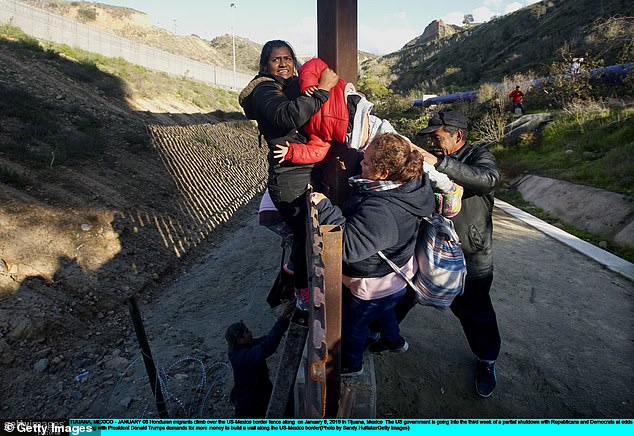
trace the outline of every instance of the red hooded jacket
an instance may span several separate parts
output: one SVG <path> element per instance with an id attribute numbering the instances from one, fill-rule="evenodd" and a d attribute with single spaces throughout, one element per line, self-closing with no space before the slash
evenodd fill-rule
<path id="1" fill-rule="evenodd" d="M 316 163 L 324 159 L 330 147 L 330 140 L 345 143 L 349 118 L 345 92 L 346 82 L 339 78 L 337 85 L 330 90 L 330 96 L 318 112 L 313 115 L 303 128 L 308 137 L 308 142 L 304 144 L 295 143 L 290 144 L 285 160 L 300 164 Z M 302 93 L 309 88 L 318 85 L 321 72 L 329 66 L 324 61 L 318 58 L 313 58 L 304 64 L 299 70 L 299 82 Z"/>

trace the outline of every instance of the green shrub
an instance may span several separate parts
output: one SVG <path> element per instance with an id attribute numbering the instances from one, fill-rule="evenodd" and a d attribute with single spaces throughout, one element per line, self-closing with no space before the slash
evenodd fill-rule
<path id="1" fill-rule="evenodd" d="M 0 165 L 0 182 L 8 184 L 17 188 L 21 188 L 27 185 L 28 181 L 26 177 L 21 173 L 11 168 Z"/>
<path id="2" fill-rule="evenodd" d="M 95 21 L 97 17 L 97 12 L 95 8 L 82 8 L 78 9 L 77 14 L 78 21 L 82 22 L 86 22 Z"/>
<path id="3" fill-rule="evenodd" d="M 378 83 L 374 78 L 367 78 L 364 80 L 360 80 L 358 83 L 358 87 L 361 92 L 365 94 L 370 101 L 377 102 L 388 97 L 392 93 L 385 85 Z"/>
<path id="4" fill-rule="evenodd" d="M 193 140 L 207 147 L 213 148 L 217 148 L 218 146 L 209 135 L 203 133 L 197 132 L 193 135 Z"/>
<path id="5" fill-rule="evenodd" d="M 626 194 L 634 194 L 634 162 L 631 158 L 634 152 L 634 108 L 608 108 L 597 104 L 590 105 L 585 112 L 573 113 L 563 111 L 558 114 L 555 120 L 544 127 L 538 138 L 520 137 L 513 148 L 507 147 L 499 147 L 494 150 L 503 170 L 516 174 L 521 171 L 592 186 Z"/>

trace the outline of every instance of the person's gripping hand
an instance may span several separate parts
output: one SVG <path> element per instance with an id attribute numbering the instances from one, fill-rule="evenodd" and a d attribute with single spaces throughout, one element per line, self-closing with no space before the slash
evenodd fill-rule
<path id="1" fill-rule="evenodd" d="M 311 202 L 315 205 L 319 204 L 321 201 L 327 198 L 324 194 L 317 192 L 313 192 L 310 196 Z"/>
<path id="2" fill-rule="evenodd" d="M 336 86 L 339 78 L 337 74 L 330 68 L 326 68 L 321 72 L 319 81 L 318 88 L 324 90 L 329 91 L 335 86 Z"/>
<path id="3" fill-rule="evenodd" d="M 309 96 L 309 97 L 313 95 L 313 94 L 318 88 L 317 86 L 313 86 L 308 88 L 304 91 L 304 95 Z"/>
<path id="4" fill-rule="evenodd" d="M 420 151 L 423 155 L 424 160 L 425 162 L 435 166 L 438 162 L 438 160 L 437 156 L 422 149 L 420 149 Z"/>
<path id="5" fill-rule="evenodd" d="M 294 300 L 292 301 L 285 302 L 278 306 L 278 312 L 279 316 L 283 318 L 290 319 L 296 307 L 295 302 Z"/>

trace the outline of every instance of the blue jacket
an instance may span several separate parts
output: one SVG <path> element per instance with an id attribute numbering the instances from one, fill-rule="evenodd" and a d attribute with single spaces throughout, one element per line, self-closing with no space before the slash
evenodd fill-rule
<path id="1" fill-rule="evenodd" d="M 359 191 L 355 189 L 341 209 L 333 205 L 327 199 L 320 202 L 317 207 L 320 224 L 342 225 L 343 235 L 343 273 L 350 277 L 381 277 L 393 272 L 390 266 L 377 255 L 378 251 L 382 251 L 391 260 L 400 267 L 404 266 L 414 254 L 415 242 L 422 217 L 430 215 L 434 209 L 434 197 L 427 175 L 396 188 L 385 191 Z"/>
<path id="2" fill-rule="evenodd" d="M 237 345 L 227 353 L 233 369 L 234 385 L 230 395 L 231 401 L 235 407 L 235 417 L 265 417 L 272 390 L 272 384 L 269 377 L 269 371 L 265 360 L 274 353 L 290 323 L 288 319 L 279 317 L 272 329 L 266 336 L 255 339 L 251 343 Z"/>

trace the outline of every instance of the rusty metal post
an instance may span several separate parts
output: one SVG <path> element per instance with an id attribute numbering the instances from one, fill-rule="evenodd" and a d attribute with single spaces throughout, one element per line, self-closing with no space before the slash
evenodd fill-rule
<path id="1" fill-rule="evenodd" d="M 341 380 L 340 376 L 341 366 L 341 324 L 342 302 L 342 236 L 341 226 L 321 225 L 324 246 L 323 251 L 323 259 L 325 270 L 325 279 L 326 325 L 326 342 L 328 350 L 328 360 L 326 364 L 326 383 L 327 387 L 326 404 L 326 417 L 336 417 L 338 409 L 341 386 Z"/>
<path id="2" fill-rule="evenodd" d="M 309 295 L 309 308 L 307 328 L 294 322 L 291 324 L 277 372 L 266 416 L 270 418 L 282 417 L 286 409 L 291 388 L 295 382 L 304 347 L 306 351 L 303 388 L 299 388 L 301 399 L 297 417 L 322 418 L 326 416 L 335 417 L 338 411 L 341 381 L 340 370 L 342 259 L 342 235 L 340 226 L 320 226 L 315 206 L 310 199 L 310 188 L 307 198 L 308 213 L 306 219 L 306 249 Z"/>
<path id="3" fill-rule="evenodd" d="M 338 226 L 319 226 L 316 208 L 309 196 L 308 200 L 307 233 L 307 259 L 309 283 L 309 331 L 306 349 L 307 353 L 305 373 L 304 410 L 306 417 L 320 418 L 337 415 L 340 385 L 340 348 L 341 326 L 341 232 Z"/>
<path id="4" fill-rule="evenodd" d="M 296 379 L 297 373 L 300 367 L 302 358 L 302 354 L 308 333 L 308 328 L 294 319 L 290 324 L 281 357 L 278 366 L 271 396 L 266 414 L 266 418 L 280 418 L 284 417 L 288 409 Z"/>
<path id="5" fill-rule="evenodd" d="M 311 188 L 307 197 L 307 205 L 308 211 L 306 225 L 306 249 L 308 276 L 309 302 L 308 335 L 306 347 L 305 382 L 304 399 L 304 409 L 305 417 L 314 418 L 324 418 L 326 411 L 326 395 L 327 391 L 326 378 L 326 365 L 328 358 L 328 351 L 326 339 L 326 316 L 325 283 L 324 277 L 325 271 L 322 254 L 323 250 L 323 240 L 318 220 L 315 206 L 310 199 Z"/>
<path id="6" fill-rule="evenodd" d="M 357 0 L 317 0 L 318 42 L 318 56 L 334 69 L 342 79 L 356 85 L 358 76 L 358 58 L 357 53 L 358 49 L 357 26 L 358 20 L 357 7 Z"/>

